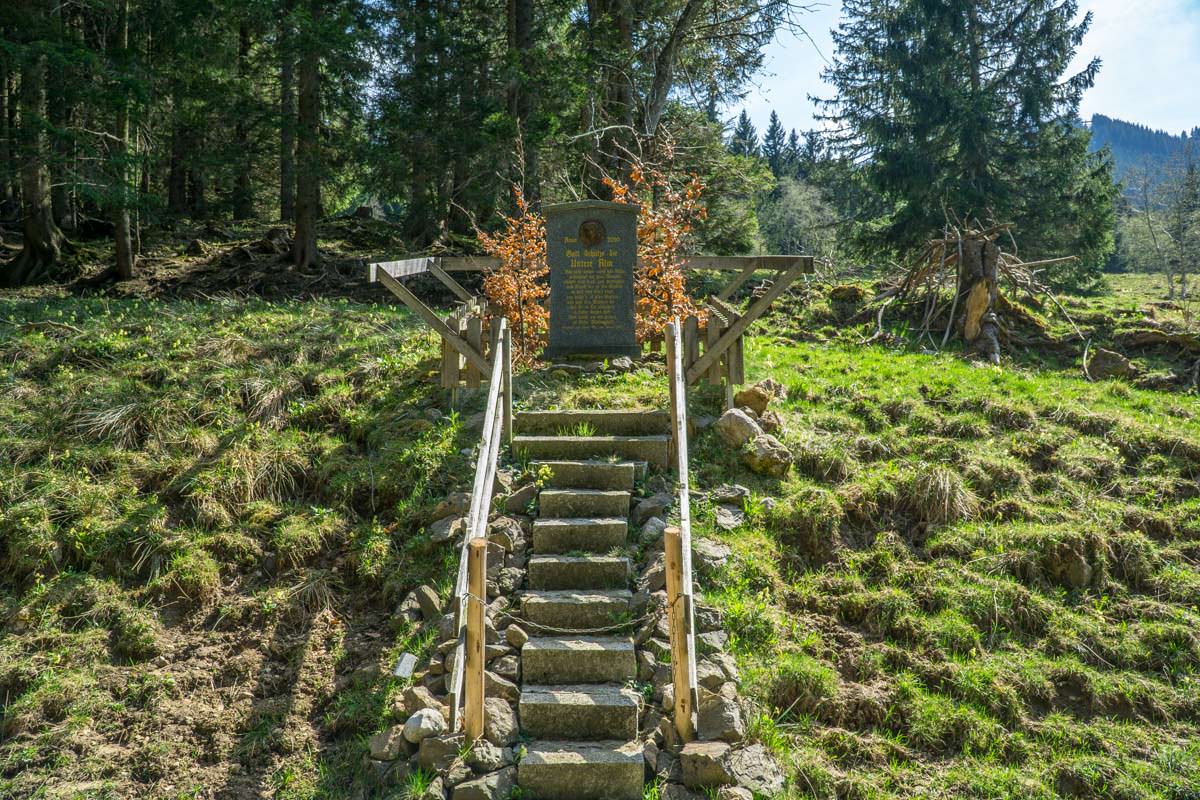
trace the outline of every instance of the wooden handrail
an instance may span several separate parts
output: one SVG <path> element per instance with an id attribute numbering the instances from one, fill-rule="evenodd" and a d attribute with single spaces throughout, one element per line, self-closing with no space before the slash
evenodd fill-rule
<path id="1" fill-rule="evenodd" d="M 467 522 L 454 592 L 454 605 L 456 620 L 457 643 L 450 687 L 451 701 L 451 730 L 456 732 L 462 722 L 467 616 L 465 609 L 467 603 L 486 603 L 486 598 L 470 591 L 468 583 L 471 542 L 486 538 L 486 534 L 500 449 L 510 424 L 512 396 L 510 358 L 511 339 L 506 319 L 501 318 L 498 325 L 497 342 L 490 370 L 488 397 Z"/>
<path id="2" fill-rule="evenodd" d="M 677 532 L 669 529 L 664 539 L 664 547 L 667 552 L 668 591 L 673 681 L 675 688 L 675 726 L 682 740 L 689 741 L 696 735 L 692 717 L 698 702 L 695 637 L 688 457 L 686 395 L 686 376 L 684 368 L 680 326 L 677 320 L 667 324 L 665 336 L 666 343 L 674 461 L 677 473 L 680 522 Z"/>
<path id="3" fill-rule="evenodd" d="M 434 266 L 445 273 L 462 272 L 489 272 L 500 266 L 499 258 L 484 256 L 420 256 L 406 259 L 367 263 L 370 283 L 379 280 L 378 273 L 385 272 L 395 279 L 430 273 L 445 283 L 445 278 L 436 274 Z M 801 256 L 787 255 L 735 256 L 706 256 L 693 255 L 684 258 L 682 268 L 687 271 L 739 272 L 735 282 L 728 290 L 729 294 L 760 270 L 782 272 L 791 267 Z M 454 287 L 447 285 L 451 290 L 457 292 Z M 811 257 L 807 257 L 810 264 L 811 269 Z M 721 299 L 727 299 L 727 294 Z"/>

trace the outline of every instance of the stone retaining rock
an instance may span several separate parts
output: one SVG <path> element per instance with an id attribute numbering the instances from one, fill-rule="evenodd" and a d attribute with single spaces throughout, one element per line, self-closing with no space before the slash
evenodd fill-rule
<path id="1" fill-rule="evenodd" d="M 434 588 L 428 585 L 421 585 L 410 594 L 415 598 L 419 605 L 423 618 L 428 621 L 437 620 L 442 614 L 442 602 L 440 596 Z"/>
<path id="2" fill-rule="evenodd" d="M 427 529 L 432 542 L 438 544 L 452 542 L 462 534 L 465 526 L 466 518 L 461 516 L 448 516 L 432 523 Z"/>
<path id="3" fill-rule="evenodd" d="M 769 403 L 773 400 L 773 396 L 768 389 L 759 384 L 755 384 L 737 392 L 734 396 L 734 406 L 747 406 L 760 416 L 766 411 Z"/>
<path id="4" fill-rule="evenodd" d="M 733 751 L 728 759 L 729 771 L 734 783 L 758 795 L 772 797 L 782 792 L 785 782 L 783 770 L 772 754 L 762 744 L 755 744 Z"/>
<path id="5" fill-rule="evenodd" d="M 409 752 L 403 735 L 404 725 L 395 725 L 370 737 L 368 741 L 368 749 L 371 758 L 378 761 L 392 761 Z"/>
<path id="6" fill-rule="evenodd" d="M 735 782 L 728 770 L 726 762 L 731 746 L 725 742 L 705 741 L 688 742 L 681 751 L 679 759 L 682 770 L 682 778 L 685 785 L 692 788 L 701 788 L 714 787 Z"/>
<path id="7" fill-rule="evenodd" d="M 413 714 L 404 725 L 403 732 L 404 737 L 409 743 L 418 744 L 427 737 L 443 734 L 446 730 L 446 722 L 440 711 L 430 708 L 424 708 Z"/>
<path id="8" fill-rule="evenodd" d="M 699 686 L 699 706 L 697 710 L 697 734 L 702 740 L 718 740 L 735 743 L 741 741 L 745 734 L 745 725 L 737 696 L 736 687 L 733 683 L 722 684 L 718 693 Z"/>
<path id="9" fill-rule="evenodd" d="M 653 517 L 665 517 L 666 512 L 674 503 L 674 496 L 665 492 L 660 492 L 638 502 L 633 512 L 634 524 L 641 526 Z"/>
<path id="10" fill-rule="evenodd" d="M 485 718 L 484 739 L 497 747 L 508 747 L 513 745 L 517 742 L 519 735 L 518 717 L 512 706 L 506 701 L 493 696 L 489 696 L 485 695 L 485 703 L 484 712 Z"/>
<path id="11" fill-rule="evenodd" d="M 511 748 L 501 748 L 485 740 L 477 742 L 465 758 L 465 763 L 477 773 L 482 774 L 494 771 L 512 764 L 514 760 L 514 754 Z"/>
<path id="12" fill-rule="evenodd" d="M 758 423 L 742 410 L 734 408 L 726 411 L 713 426 L 720 437 L 726 444 L 736 448 L 740 448 L 763 433 Z"/>
<path id="13" fill-rule="evenodd" d="M 508 767 L 462 783 L 455 787 L 452 796 L 452 800 L 508 800 L 516 784 L 517 776 L 517 771 L 515 767 Z"/>
<path id="14" fill-rule="evenodd" d="M 448 770 L 456 759 L 464 741 L 464 735 L 460 733 L 444 735 L 432 736 L 422 739 L 416 758 L 418 765 L 426 770 L 440 773 Z"/>
<path id="15" fill-rule="evenodd" d="M 708 539 L 694 539 L 692 546 L 694 567 L 702 574 L 709 574 L 725 566 L 728 559 L 732 554 L 732 549 L 727 545 Z"/>
<path id="16" fill-rule="evenodd" d="M 716 526 L 725 530 L 734 530 L 744 525 L 747 519 L 747 515 L 741 507 L 732 505 L 717 505 L 714 510 Z"/>
<path id="17" fill-rule="evenodd" d="M 793 461 L 790 451 L 777 439 L 770 434 L 760 433 L 750 443 L 749 447 L 743 454 L 742 458 L 747 467 L 757 473 L 773 477 L 783 477 L 791 468 Z"/>
<path id="18" fill-rule="evenodd" d="M 773 410 L 768 410 L 761 415 L 758 421 L 760 426 L 766 434 L 774 434 L 782 431 L 784 427 L 784 421 L 781 415 L 777 412 Z"/>

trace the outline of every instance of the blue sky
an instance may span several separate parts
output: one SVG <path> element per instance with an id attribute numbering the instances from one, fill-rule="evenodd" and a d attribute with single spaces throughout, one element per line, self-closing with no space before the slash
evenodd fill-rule
<path id="1" fill-rule="evenodd" d="M 1200 0 L 1080 0 L 1080 12 L 1093 11 L 1093 25 L 1078 54 L 1076 68 L 1084 65 L 1095 55 L 1104 62 L 1095 86 L 1084 97 L 1080 114 L 1087 120 L 1094 112 L 1137 122 L 1175 134 L 1200 125 Z M 770 112 L 774 107 L 786 127 L 804 130 L 812 127 L 813 106 L 807 95 L 830 97 L 833 91 L 819 79 L 821 71 L 834 52 L 829 30 L 837 25 L 841 0 L 828 2 L 800 18 L 813 41 L 784 32 L 769 48 L 765 68 L 741 106 L 747 110 L 761 133 L 765 129 Z M 734 106 L 731 113 L 736 118 L 739 108 Z"/>

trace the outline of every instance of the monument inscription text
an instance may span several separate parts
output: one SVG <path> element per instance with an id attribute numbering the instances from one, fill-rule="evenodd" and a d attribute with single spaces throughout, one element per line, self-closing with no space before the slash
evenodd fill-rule
<path id="1" fill-rule="evenodd" d="M 636 259 L 636 206 L 596 201 L 587 201 L 547 207 L 547 254 L 550 273 L 550 326 L 546 356 L 552 358 L 575 354 L 634 355 L 638 354 L 634 326 L 633 272 Z"/>

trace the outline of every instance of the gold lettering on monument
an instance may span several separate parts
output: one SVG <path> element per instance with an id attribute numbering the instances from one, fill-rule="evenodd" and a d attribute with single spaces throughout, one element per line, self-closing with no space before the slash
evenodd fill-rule
<path id="1" fill-rule="evenodd" d="M 565 291 L 567 318 L 563 330 L 581 332 L 598 329 L 616 329 L 619 325 L 618 303 L 628 278 L 624 271 L 616 267 L 620 237 L 606 234 L 602 224 L 589 220 L 581 226 L 580 236 L 564 236 L 566 262 L 562 286 Z"/>

